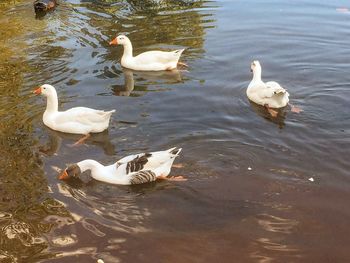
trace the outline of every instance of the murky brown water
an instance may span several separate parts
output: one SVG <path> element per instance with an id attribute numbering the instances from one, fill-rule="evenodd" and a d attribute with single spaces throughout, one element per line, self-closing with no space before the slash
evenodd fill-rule
<path id="1" fill-rule="evenodd" d="M 350 136 L 350 66 L 349 62 L 350 12 L 336 12 L 339 7 L 350 5 L 347 1 L 158 1 L 100 1 L 66 0 L 53 12 L 39 19 L 35 18 L 31 0 L 16 1 L 4 0 L 0 5 L 0 262 L 95 262 L 98 257 L 107 262 L 293 262 L 346 262 L 350 260 L 349 156 Z M 90 180 L 87 174 L 81 181 L 59 182 L 54 168 L 86 158 L 92 158 L 107 164 L 125 155 L 141 151 L 165 149 L 173 146 L 183 147 L 183 155 L 176 161 L 185 167 L 173 170 L 173 174 L 184 174 L 190 180 L 179 183 L 160 182 L 132 187 L 110 185 Z M 71 148 L 71 144 L 80 137 L 51 131 L 43 125 L 41 118 L 46 102 L 29 94 L 34 87 L 49 82 L 57 87 L 62 109 L 78 105 L 90 105 L 96 108 L 117 110 L 108 132 L 92 136 L 84 146 Z M 119 32 L 129 34 L 137 53 L 156 48 L 187 48 L 181 59 L 190 65 L 188 71 L 153 73 L 134 72 L 120 68 L 121 47 L 109 47 L 108 42 Z M 263 65 L 263 78 L 277 80 L 289 89 L 292 102 L 305 110 L 300 114 L 294 114 L 287 110 L 274 120 L 261 108 L 249 103 L 244 92 L 251 78 L 249 63 L 258 58 Z"/>

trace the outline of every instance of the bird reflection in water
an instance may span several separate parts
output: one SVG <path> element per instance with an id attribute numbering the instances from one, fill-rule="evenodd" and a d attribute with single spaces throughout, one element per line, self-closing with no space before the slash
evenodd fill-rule
<path id="1" fill-rule="evenodd" d="M 62 143 L 62 139 L 75 142 L 78 138 L 79 140 L 80 135 L 64 133 L 53 130 L 45 126 L 46 131 L 49 136 L 49 140 L 48 143 L 39 147 L 39 151 L 49 156 L 56 154 L 60 149 Z M 111 155 L 115 154 L 115 146 L 111 143 L 109 135 L 107 130 L 100 133 L 94 133 L 83 143 L 88 144 L 95 145 L 101 147 L 106 155 Z"/>
<path id="2" fill-rule="evenodd" d="M 112 85 L 112 89 L 116 96 L 137 96 L 136 94 L 132 94 L 133 91 L 147 91 L 147 85 L 156 84 L 171 84 L 178 83 L 182 81 L 180 70 L 176 69 L 169 71 L 136 71 L 126 68 L 122 68 L 124 76 L 124 85 Z M 145 82 L 146 85 L 135 85 L 135 80 Z"/>
<path id="3" fill-rule="evenodd" d="M 287 115 L 287 110 L 288 108 L 286 107 L 278 109 L 273 109 L 276 110 L 278 112 L 276 117 L 273 117 L 264 106 L 259 105 L 251 101 L 249 101 L 251 105 L 251 108 L 261 117 L 277 125 L 280 129 L 284 128 L 285 124 L 285 120 Z"/>

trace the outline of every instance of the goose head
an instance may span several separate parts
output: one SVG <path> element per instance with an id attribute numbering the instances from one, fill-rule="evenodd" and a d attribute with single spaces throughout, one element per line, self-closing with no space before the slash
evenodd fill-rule
<path id="1" fill-rule="evenodd" d="M 109 44 L 112 45 L 125 45 L 129 43 L 130 43 L 130 41 L 128 37 L 124 35 L 118 35 L 117 37 L 112 40 Z"/>
<path id="2" fill-rule="evenodd" d="M 251 72 L 256 73 L 254 72 L 260 71 L 261 73 L 261 66 L 259 61 L 256 60 L 252 62 L 250 68 L 251 68 Z"/>
<path id="3" fill-rule="evenodd" d="M 78 178 L 81 173 L 81 170 L 78 164 L 75 163 L 70 165 L 65 169 L 61 173 L 58 178 L 58 179 L 62 180 L 66 180 L 72 177 Z"/>
<path id="4" fill-rule="evenodd" d="M 46 84 L 45 84 L 41 86 L 36 88 L 33 92 L 34 94 L 41 95 L 48 97 L 52 96 L 52 95 L 56 94 L 56 90 L 55 89 L 52 85 Z"/>

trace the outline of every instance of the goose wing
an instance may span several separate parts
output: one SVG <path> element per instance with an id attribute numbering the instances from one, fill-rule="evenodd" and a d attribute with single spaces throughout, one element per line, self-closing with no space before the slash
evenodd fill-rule
<path id="1" fill-rule="evenodd" d="M 261 95 L 266 98 L 270 98 L 276 95 L 278 95 L 286 93 L 286 90 L 280 86 L 277 82 L 271 81 L 265 83 L 266 88 L 262 90 Z"/>
<path id="2" fill-rule="evenodd" d="M 162 51 L 150 51 L 142 53 L 135 57 L 135 58 L 138 62 L 139 63 L 167 63 L 175 61 L 178 61 L 184 49 L 179 49 L 181 50 L 176 50 L 168 52 Z"/>
<path id="3" fill-rule="evenodd" d="M 161 151 L 146 153 L 142 153 L 125 157 L 116 162 L 117 166 L 125 165 L 125 173 L 127 174 L 138 171 L 143 170 L 153 170 L 175 158 L 181 152 L 181 148 L 174 147 L 165 151 Z"/>
<path id="4" fill-rule="evenodd" d="M 104 122 L 109 119 L 111 115 L 115 110 L 109 111 L 96 110 L 94 109 L 83 107 L 75 107 L 77 108 L 72 108 L 57 115 L 56 120 L 56 122 L 60 123 L 69 122 L 77 122 L 83 124 L 89 125 L 97 123 Z"/>
<path id="5" fill-rule="evenodd" d="M 151 182 L 155 181 L 157 178 L 155 173 L 149 170 L 144 170 L 142 171 L 134 172 L 130 174 L 130 184 L 139 184 Z"/>

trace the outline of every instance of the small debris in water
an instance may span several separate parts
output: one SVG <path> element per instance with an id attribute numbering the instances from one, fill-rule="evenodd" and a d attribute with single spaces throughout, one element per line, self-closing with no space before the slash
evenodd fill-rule
<path id="1" fill-rule="evenodd" d="M 314 182 L 314 180 L 311 176 L 308 180 L 311 182 Z"/>
<path id="2" fill-rule="evenodd" d="M 349 11 L 349 9 L 345 7 L 339 7 L 341 8 L 336 8 L 336 11 L 342 13 L 348 13 Z"/>
<path id="3" fill-rule="evenodd" d="M 97 263 L 103 263 L 105 262 L 101 259 L 99 259 L 98 258 Z"/>
<path id="4" fill-rule="evenodd" d="M 250 167 L 248 167 L 248 170 L 251 171 L 253 169 Z"/>

